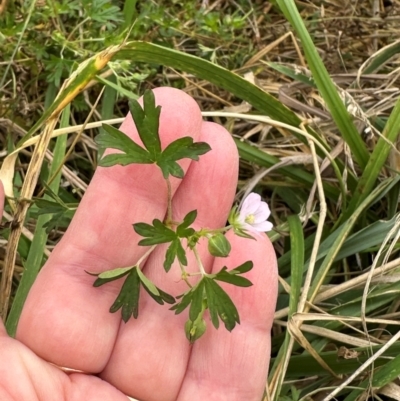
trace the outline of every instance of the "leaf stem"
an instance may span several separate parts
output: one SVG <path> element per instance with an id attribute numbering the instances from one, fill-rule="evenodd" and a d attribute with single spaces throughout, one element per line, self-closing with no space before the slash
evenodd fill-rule
<path id="1" fill-rule="evenodd" d="M 157 244 L 152 246 L 145 252 L 145 253 L 137 262 L 132 268 L 136 267 L 140 268 L 139 267 L 144 260 L 152 253 L 157 246 Z"/>
<path id="2" fill-rule="evenodd" d="M 216 229 L 204 229 L 205 232 L 210 234 L 223 233 L 229 230 L 234 227 L 232 225 L 228 225 L 228 226 Z"/>
<path id="3" fill-rule="evenodd" d="M 192 286 L 188 280 L 188 278 L 190 275 L 186 270 L 185 268 L 179 260 L 179 264 L 182 274 L 182 279 L 191 289 L 192 287 Z"/>
<path id="4" fill-rule="evenodd" d="M 167 186 L 167 194 L 168 198 L 167 202 L 167 218 L 165 223 L 169 228 L 173 224 L 172 213 L 172 189 L 170 181 L 168 177 L 166 180 Z"/>
<path id="5" fill-rule="evenodd" d="M 196 247 L 192 247 L 194 248 L 192 250 L 195 256 L 197 263 L 199 267 L 200 272 L 202 276 L 205 276 L 206 274 L 204 267 L 199 254 Z"/>

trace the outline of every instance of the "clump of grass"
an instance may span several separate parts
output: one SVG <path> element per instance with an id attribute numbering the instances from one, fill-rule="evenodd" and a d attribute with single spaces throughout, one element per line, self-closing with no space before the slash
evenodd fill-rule
<path id="1" fill-rule="evenodd" d="M 63 134 L 53 141 L 54 116 L 61 116 L 60 129 L 83 122 L 90 109 L 97 121 L 123 116 L 125 109 L 124 96 L 138 96 L 146 86 L 171 85 L 184 89 L 198 100 L 207 117 L 224 124 L 233 134 L 242 158 L 238 195 L 254 190 L 270 200 L 276 228 L 270 235 L 278 255 L 280 286 L 272 346 L 273 356 L 266 392 L 266 399 L 331 398 L 338 395 L 347 401 L 371 395 L 387 394 L 387 387 L 400 374 L 398 331 L 399 216 L 398 211 L 400 157 L 398 143 L 400 107 L 397 94 L 398 80 L 396 74 L 399 45 L 394 39 L 397 21 L 394 12 L 400 3 L 394 0 L 386 7 L 335 4 L 299 3 L 300 12 L 293 1 L 276 0 L 273 5 L 244 2 L 204 2 L 204 8 L 167 3 L 161 10 L 151 1 L 137 9 L 112 9 L 111 18 L 94 18 L 95 13 L 74 18 L 76 2 L 59 3 L 73 14 L 72 19 L 46 8 L 47 24 L 62 24 L 62 38 L 53 38 L 48 28 L 34 45 L 28 34 L 19 36 L 27 55 L 15 52 L 17 39 L 9 41 L 4 51 L 10 61 L 1 65 L 7 73 L 0 88 L 9 105 L 0 104 L 1 117 L 20 135 L 28 131 L 19 142 L 11 135 L 4 144 L 10 154 L 16 146 L 15 160 L 3 164 L 1 179 L 7 179 L 16 197 L 39 198 L 28 210 L 29 202 L 19 213 L 28 213 L 27 225 L 4 235 L 14 245 L 3 268 L 3 276 L 13 274 L 11 261 L 27 261 L 22 281 L 19 267 L 14 273 L 15 294 L 7 326 L 11 333 L 15 328 L 24 298 L 42 264 L 68 224 L 96 165 L 97 156 L 93 138 L 97 128 L 91 122 L 82 128 L 72 127 L 79 135 L 72 145 Z M 25 174 L 31 151 L 22 147 L 40 128 L 47 139 L 39 151 L 43 161 L 34 170 L 42 176 L 38 189 Z M 83 69 L 63 89 L 57 87 L 81 61 L 94 57 L 108 44 L 119 45 L 103 70 Z M 135 41 L 122 43 L 126 33 L 122 29 L 111 44 L 106 31 L 120 19 L 125 29 L 135 20 L 129 39 L 149 39 L 153 44 Z M 9 29 L 24 33 L 38 21 L 32 9 L 26 24 L 15 28 L 8 13 L 2 23 Z M 32 93 L 30 79 L 36 67 L 42 79 L 33 82 L 39 90 Z M 37 56 L 50 42 L 53 53 L 37 61 Z M 79 82 L 88 88 L 81 97 L 76 95 L 73 86 Z M 20 104 L 29 104 L 24 122 Z M 65 21 L 79 27 L 71 34 Z M 51 56 L 64 60 L 58 67 Z M 10 8 L 7 12 L 15 16 L 18 10 Z M 6 218 L 12 219 L 12 210 L 8 208 Z M 86 36 L 103 40 L 83 41 Z M 65 156 L 68 149 L 73 150 L 67 161 Z"/>

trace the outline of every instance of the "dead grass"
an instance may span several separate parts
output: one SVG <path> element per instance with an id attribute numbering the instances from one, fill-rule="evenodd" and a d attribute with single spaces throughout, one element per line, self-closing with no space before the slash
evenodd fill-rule
<path id="1" fill-rule="evenodd" d="M 364 73 L 383 50 L 397 43 L 400 31 L 400 0 L 342 1 L 328 0 L 323 2 L 298 0 L 297 4 L 322 59 L 356 121 L 358 129 L 369 149 L 373 149 L 380 134 L 370 121 L 379 118 L 385 121 L 398 97 L 400 83 L 400 60 L 397 54 L 375 70 Z M 235 57 L 243 51 L 245 63 L 235 66 L 237 72 L 278 98 L 317 131 L 334 151 L 331 155 L 344 161 L 348 174 L 360 175 L 361 170 L 353 160 L 318 91 L 309 85 L 297 82 L 270 67 L 268 63 L 280 63 L 306 76 L 310 75 L 298 44 L 283 16 L 268 2 L 248 0 L 256 12 L 248 14 L 246 27 L 238 39 L 222 48 L 219 53 L 220 59 Z M 386 307 L 371 317 L 344 318 L 330 315 L 325 303 L 342 292 L 384 282 L 391 279 L 391 271 L 398 267 L 394 250 L 389 259 L 369 272 L 358 268 L 357 261 L 353 260 L 354 265 L 339 271 L 333 285 L 323 286 L 312 304 L 305 304 L 305 314 L 287 322 L 287 308 L 277 309 L 274 331 L 276 338 L 288 328 L 303 347 L 307 348 L 303 331 L 331 340 L 323 351 L 335 349 L 337 341 L 342 342 L 347 346 L 338 350 L 338 357 L 358 359 L 358 354 L 346 348 L 372 345 L 388 341 L 392 337 L 385 334 L 387 324 L 396 324 L 398 304 Z M 10 84 L 2 88 L 0 106 L 0 147 L 7 149 L 6 133 L 14 144 L 33 123 L 44 106 L 45 83 L 32 81 L 34 74 L 23 58 L 12 66 L 17 80 L 14 87 Z M 280 158 L 284 165 L 301 165 L 308 171 L 313 172 L 312 164 L 317 158 L 306 145 L 284 129 L 276 125 L 221 116 L 212 119 L 225 125 L 234 136 L 249 142 L 262 151 Z M 180 83 L 185 91 L 195 98 L 203 111 L 248 112 L 249 106 L 218 88 L 193 76 L 164 67 L 142 86 L 155 87 L 160 85 Z M 296 188 L 296 182 L 290 182 L 275 169 L 269 171 L 246 161 L 242 161 L 238 189 L 243 192 L 252 184 L 271 199 L 275 223 L 278 227 L 292 211 L 275 188 Z M 63 187 L 70 191 L 77 191 L 79 199 L 89 182 L 95 165 L 96 151 L 93 139 L 97 131 L 93 129 L 82 134 L 74 148 L 74 152 L 63 167 Z M 313 217 L 316 196 L 314 191 L 307 200 L 307 210 L 302 213 L 306 233 L 316 232 L 318 221 Z M 338 332 L 302 323 L 319 319 L 324 312 L 331 321 L 340 320 L 345 328 Z M 393 147 L 389 166 L 382 173 L 383 178 L 400 170 L 400 155 L 399 146 Z M 238 6 L 234 1 L 205 1 L 207 12 Z M 280 236 L 274 243 L 279 258 L 287 251 L 287 230 L 281 230 Z M 325 182 L 335 181 L 336 177 L 330 164 L 319 165 L 321 176 Z M 32 155 L 29 147 L 23 154 L 18 169 L 21 179 L 25 177 L 27 162 Z M 398 400 L 399 388 L 395 382 L 382 390 L 382 394 Z M 340 204 L 333 205 L 328 202 L 327 222 L 332 223 L 337 217 Z M 379 332 L 370 337 L 362 331 L 366 320 L 379 326 Z M 174 46 L 181 51 L 193 52 L 193 42 L 183 40 Z M 84 101 L 89 104 L 95 101 L 98 89 L 94 86 L 85 93 Z M 53 231 L 48 242 L 48 251 L 58 241 L 64 230 Z M 127 109 L 123 100 L 116 105 L 115 115 L 121 117 Z M 333 376 L 332 380 L 326 382 L 326 386 L 337 386 L 345 380 Z M 28 239 L 34 230 L 35 220 L 31 219 L 26 226 Z M 14 291 L 17 287 L 22 269 L 17 267 L 14 276 Z M 311 384 L 302 380 L 291 382 L 300 389 Z M 199 42 L 209 46 L 211 41 L 206 36 L 194 38 Z M 193 21 L 188 21 L 182 31 L 189 36 Z M 77 123 L 82 123 L 82 115 L 78 113 L 73 117 Z M 52 154 L 50 148 L 45 155 L 51 161 Z M 4 240 L 0 244 L 1 256 L 5 245 Z M 12 221 L 11 215 L 5 215 L 5 221 Z M 313 399 L 318 400 L 324 397 L 318 393 Z M 82 159 L 85 167 L 79 170 Z M 379 219 L 379 208 L 375 212 Z"/>

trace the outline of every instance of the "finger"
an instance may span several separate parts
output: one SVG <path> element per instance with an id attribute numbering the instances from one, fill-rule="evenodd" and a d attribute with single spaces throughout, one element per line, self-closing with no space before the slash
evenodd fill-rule
<path id="1" fill-rule="evenodd" d="M 0 182 L 0 222 L 3 215 L 4 204 L 5 198 L 4 188 L 1 179 Z M 3 323 L 1 319 L 0 320 L 0 335 L 6 334 L 6 331 Z"/>
<path id="2" fill-rule="evenodd" d="M 219 271 L 225 264 L 229 269 L 234 268 L 248 260 L 253 260 L 254 268 L 245 276 L 252 281 L 253 286 L 247 288 L 237 287 L 227 284 L 220 284 L 229 294 L 238 309 L 241 323 L 230 332 L 221 327 L 217 330 L 208 322 L 208 327 L 204 337 L 194 344 L 187 372 L 177 400 L 182 401 L 190 399 L 214 399 L 217 391 L 218 399 L 236 401 L 242 400 L 257 401 L 261 399 L 265 387 L 270 356 L 270 330 L 272 325 L 277 295 L 277 265 L 275 253 L 269 240 L 265 237 L 259 237 L 255 241 L 234 236 L 231 231 L 227 235 L 232 245 L 232 251 L 227 261 L 217 257 L 212 271 Z"/>
<path id="3" fill-rule="evenodd" d="M 19 323 L 17 337 L 45 359 L 59 365 L 86 371 L 97 372 L 103 369 L 110 355 L 119 328 L 120 314 L 110 314 L 108 310 L 119 292 L 120 280 L 98 288 L 92 288 L 94 278 L 84 271 L 98 272 L 113 268 L 133 265 L 147 249 L 136 246 L 139 238 L 132 228 L 132 223 L 139 221 L 149 222 L 154 218 L 163 218 L 165 214 L 167 194 L 165 183 L 157 165 L 135 165 L 123 167 L 98 168 L 69 228 L 40 273 L 29 295 Z M 201 113 L 194 100 L 179 90 L 168 88 L 155 89 L 156 103 L 162 106 L 160 121 L 160 135 L 163 146 L 180 137 L 191 135 L 197 141 L 200 134 L 201 122 Z M 120 129 L 139 142 L 139 138 L 131 117 L 127 117 Z M 174 192 L 181 181 L 174 178 L 172 185 Z M 190 163 L 186 158 L 181 165 L 186 171 Z"/>
<path id="4" fill-rule="evenodd" d="M 140 319 L 122 324 L 112 356 L 102 377 L 122 390 L 136 398 L 150 400 L 175 400 L 182 382 L 190 354 L 191 347 L 184 334 L 184 323 L 187 319 L 187 311 L 179 315 L 175 315 L 167 307 L 163 308 L 143 293 L 144 300 L 140 306 Z M 231 208 L 237 183 L 238 157 L 236 147 L 229 133 L 221 126 L 210 123 L 204 123 L 200 140 L 210 144 L 212 151 L 201 157 L 199 162 L 192 163 L 173 200 L 173 219 L 181 222 L 183 217 L 193 209 L 197 209 L 198 217 L 193 226 L 197 229 L 204 227 L 217 228 L 224 226 Z M 165 255 L 165 247 L 158 247 L 146 263 L 145 274 L 164 290 L 175 295 L 182 293 L 189 288 L 182 280 L 179 265 L 174 265 L 169 272 L 165 273 L 162 267 Z M 205 242 L 199 248 L 200 256 L 207 270 L 211 270 L 213 259 L 207 250 Z M 189 271 L 198 271 L 193 255 L 188 251 Z"/>
<path id="5" fill-rule="evenodd" d="M 127 397 L 109 384 L 96 377 L 90 375 L 76 374 L 67 375 L 57 368 L 40 359 L 30 350 L 22 344 L 13 339 L 5 337 L 0 337 L 0 400 L 36 400 L 45 401 L 60 400 L 71 401 L 78 400 L 93 401 L 97 400 L 108 401 L 126 401 Z"/>

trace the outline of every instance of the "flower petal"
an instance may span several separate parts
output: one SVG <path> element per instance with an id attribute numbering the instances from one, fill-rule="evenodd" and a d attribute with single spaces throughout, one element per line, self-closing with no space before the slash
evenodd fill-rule
<path id="1" fill-rule="evenodd" d="M 240 214 L 243 214 L 242 213 L 246 216 L 250 214 L 254 214 L 257 210 L 258 209 L 261 202 L 261 197 L 259 194 L 255 193 L 250 193 L 244 200 L 240 210 Z"/>
<path id="2" fill-rule="evenodd" d="M 257 210 L 254 214 L 254 218 L 255 218 L 254 222 L 255 224 L 267 220 L 271 213 L 267 203 L 265 202 L 261 202 Z"/>
<path id="3" fill-rule="evenodd" d="M 264 232 L 271 231 L 273 227 L 273 225 L 272 223 L 267 221 L 263 221 L 263 222 L 253 224 L 252 226 L 253 230 L 259 231 L 260 232 Z"/>
<path id="4" fill-rule="evenodd" d="M 256 193 L 250 193 L 243 201 L 242 205 L 240 207 L 235 216 L 234 223 L 233 223 L 236 227 L 245 231 L 249 231 L 253 233 L 259 233 L 269 231 L 273 228 L 273 224 L 267 221 L 271 213 L 269 207 L 267 203 L 263 201 L 260 195 Z"/>

